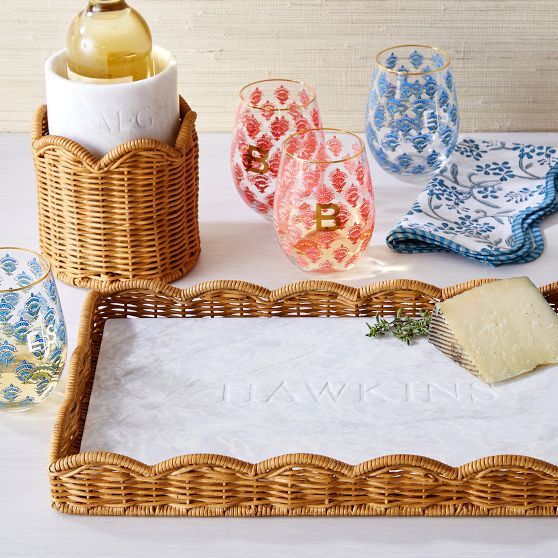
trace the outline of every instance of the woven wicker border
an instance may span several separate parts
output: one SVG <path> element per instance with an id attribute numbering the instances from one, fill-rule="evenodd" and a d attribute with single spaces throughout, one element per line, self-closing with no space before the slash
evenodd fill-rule
<path id="1" fill-rule="evenodd" d="M 173 516 L 372 515 L 453 516 L 494 515 L 550 516 L 558 514 L 558 466 L 531 457 L 512 455 L 490 456 L 456 468 L 429 458 L 411 455 L 395 455 L 380 457 L 353 466 L 324 456 L 305 454 L 283 455 L 254 464 L 219 455 L 184 455 L 150 466 L 121 455 L 105 452 L 78 453 L 80 446 L 105 320 L 111 318 L 139 317 L 268 316 L 373 316 L 378 312 L 391 316 L 401 307 L 414 315 L 433 304 L 487 281 L 472 281 L 443 289 L 409 279 L 377 283 L 358 289 L 334 283 L 311 281 L 290 285 L 274 291 L 243 282 L 229 281 L 209 282 L 184 290 L 150 281 L 129 281 L 124 291 L 111 286 L 103 292 L 90 292 L 83 309 L 78 344 L 71 361 L 66 397 L 54 427 L 49 470 L 53 508 L 66 513 L 101 515 L 169 515 Z M 558 309 L 558 282 L 540 289 L 554 308 Z"/>
<path id="2" fill-rule="evenodd" d="M 135 279 L 149 279 L 168 282 L 178 279 L 192 269 L 201 253 L 198 220 L 198 140 L 195 128 L 196 113 L 180 97 L 181 126 L 174 146 L 150 139 L 139 139 L 119 145 L 99 160 L 81 145 L 67 138 L 49 135 L 46 107 L 42 106 L 36 112 L 32 129 L 32 148 L 37 182 L 39 215 L 39 235 L 42 250 L 52 264 L 56 277 L 68 284 L 102 290 L 109 283 Z"/>

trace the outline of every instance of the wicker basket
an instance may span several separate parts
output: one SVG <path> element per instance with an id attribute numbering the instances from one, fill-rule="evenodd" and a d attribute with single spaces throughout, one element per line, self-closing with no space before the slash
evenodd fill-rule
<path id="1" fill-rule="evenodd" d="M 413 316 L 435 303 L 487 281 L 473 281 L 444 289 L 413 281 L 402 280 L 378 283 L 359 289 L 333 283 L 312 281 L 291 285 L 272 292 L 248 283 L 217 281 L 184 290 L 149 281 L 131 281 L 121 292 L 112 287 L 103 293 L 94 292 L 89 295 L 83 311 L 78 346 L 73 354 L 65 399 L 54 428 L 49 472 L 53 508 L 66 513 L 101 515 L 171 515 L 175 516 L 368 515 L 458 516 L 489 515 L 558 515 L 558 466 L 530 457 L 511 455 L 490 456 L 456 468 L 428 458 L 412 455 L 383 456 L 353 466 L 324 456 L 305 454 L 282 455 L 254 464 L 219 455 L 183 455 L 151 466 L 121 455 L 105 452 L 79 452 L 105 321 L 112 318 L 143 317 L 194 318 L 208 316 L 238 317 L 281 316 L 349 316 L 372 317 L 379 313 L 392 316 L 400 307 Z M 548 301 L 558 309 L 558 282 L 541 289 Z"/>
<path id="2" fill-rule="evenodd" d="M 184 100 L 180 98 L 181 124 L 175 147 L 152 139 L 141 139 L 122 144 L 98 160 L 79 144 L 67 138 L 48 135 L 47 107 L 41 106 L 36 113 L 32 130 L 32 148 L 37 180 L 39 211 L 39 234 L 42 250 L 52 263 L 56 277 L 69 284 L 90 288 L 101 289 L 109 283 L 132 279 L 156 279 L 163 282 L 175 280 L 187 273 L 197 261 L 200 251 L 198 219 L 198 142 L 195 127 L 196 115 Z"/>

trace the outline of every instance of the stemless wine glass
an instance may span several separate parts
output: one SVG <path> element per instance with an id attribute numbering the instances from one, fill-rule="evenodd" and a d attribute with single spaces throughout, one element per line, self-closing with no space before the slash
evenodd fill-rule
<path id="1" fill-rule="evenodd" d="M 455 86 L 448 54 L 441 49 L 420 45 L 402 45 L 383 50 L 377 55 L 367 107 L 365 128 L 368 145 L 376 160 L 385 170 L 403 176 L 427 176 L 439 172 L 445 165 L 456 146 L 459 129 L 459 118 Z"/>
<path id="2" fill-rule="evenodd" d="M 234 182 L 243 200 L 253 209 L 271 220 L 276 182 L 281 156 L 281 145 L 285 138 L 294 132 L 322 126 L 314 89 L 306 83 L 285 79 L 268 79 L 249 84 L 241 89 L 234 127 L 230 158 Z"/>
<path id="3" fill-rule="evenodd" d="M 351 269 L 365 250 L 372 236 L 375 218 L 375 204 L 364 142 L 353 133 L 331 128 L 306 130 L 293 134 L 284 143 L 275 197 L 274 223 L 279 242 L 286 255 L 302 270 L 326 273 Z"/>
<path id="4" fill-rule="evenodd" d="M 41 401 L 50 393 L 57 383 L 64 367 L 67 351 L 66 328 L 57 290 L 48 261 L 40 254 L 25 249 L 0 247 L 0 408 L 11 410 L 24 410 Z"/>

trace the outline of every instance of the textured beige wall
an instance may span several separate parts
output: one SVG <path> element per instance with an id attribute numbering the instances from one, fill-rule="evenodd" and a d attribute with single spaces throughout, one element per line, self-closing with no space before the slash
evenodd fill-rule
<path id="1" fill-rule="evenodd" d="M 199 113 L 199 129 L 205 131 L 228 131 L 231 127 L 237 91 L 243 83 L 266 77 L 294 77 L 316 84 L 324 120 L 328 125 L 361 130 L 369 76 L 375 52 L 393 44 L 415 42 L 442 46 L 453 56 L 464 130 L 557 130 L 558 95 L 558 0 L 129 0 L 149 20 L 156 42 L 173 50 L 179 59 L 181 92 Z M 15 2 L 2 2 L 0 8 L 0 47 L 2 55 L 3 78 L 0 82 L 0 131 L 27 131 L 32 111 L 43 99 L 42 62 L 49 53 L 63 46 L 65 31 L 72 16 L 85 4 L 85 0 L 19 0 Z"/>

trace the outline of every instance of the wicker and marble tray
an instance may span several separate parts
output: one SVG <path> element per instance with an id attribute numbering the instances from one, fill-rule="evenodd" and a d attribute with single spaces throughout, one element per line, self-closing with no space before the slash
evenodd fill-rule
<path id="1" fill-rule="evenodd" d="M 534 458 L 514 455 L 496 455 L 477 460 L 460 467 L 453 467 L 429 458 L 412 455 L 391 455 L 352 465 L 324 456 L 305 454 L 282 455 L 254 464 L 221 455 L 193 454 L 179 456 L 151 466 L 122 455 L 106 452 L 79 452 L 105 323 L 111 318 L 148 317 L 194 318 L 210 316 L 235 317 L 372 317 L 379 313 L 392 316 L 399 307 L 412 316 L 436 303 L 486 281 L 473 281 L 443 289 L 408 279 L 373 284 L 360 289 L 323 281 L 307 281 L 273 291 L 243 282 L 217 281 L 182 290 L 157 282 L 135 281 L 89 295 L 84 306 L 78 344 L 71 361 L 66 398 L 55 425 L 49 470 L 53 508 L 66 513 L 101 515 L 243 516 L 303 515 L 558 515 L 558 466 Z M 558 304 L 558 282 L 541 288 L 542 292 L 556 310 Z"/>

